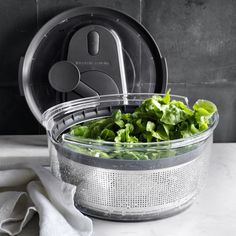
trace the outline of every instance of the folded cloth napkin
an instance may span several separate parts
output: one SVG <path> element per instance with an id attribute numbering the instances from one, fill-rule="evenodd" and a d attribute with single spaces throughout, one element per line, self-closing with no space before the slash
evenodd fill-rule
<path id="1" fill-rule="evenodd" d="M 20 169 L 4 170 L 0 171 L 0 233 L 6 233 L 10 235 L 16 235 L 20 233 L 22 229 L 31 219 L 35 212 L 38 212 L 39 216 L 40 236 L 87 236 L 91 235 L 93 230 L 92 221 L 75 208 L 73 199 L 76 188 L 75 186 L 63 182 L 53 176 L 49 170 L 41 166 L 29 165 L 25 166 Z"/>

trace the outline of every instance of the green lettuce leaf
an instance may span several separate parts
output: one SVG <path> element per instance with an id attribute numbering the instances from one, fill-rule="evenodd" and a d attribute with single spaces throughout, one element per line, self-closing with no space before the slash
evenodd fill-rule
<path id="1" fill-rule="evenodd" d="M 193 105 L 193 108 L 195 112 L 194 114 L 196 122 L 197 122 L 199 129 L 199 131 L 202 131 L 208 128 L 209 120 L 212 116 L 217 110 L 215 104 L 209 101 L 200 99 Z"/>

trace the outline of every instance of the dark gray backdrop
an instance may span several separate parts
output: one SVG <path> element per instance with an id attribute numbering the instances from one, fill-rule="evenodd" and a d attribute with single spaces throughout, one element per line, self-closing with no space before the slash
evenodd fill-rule
<path id="1" fill-rule="evenodd" d="M 66 9 L 78 6 L 91 5 L 111 7 L 129 14 L 138 20 L 149 30 L 156 40 L 163 54 L 167 59 L 169 70 L 169 86 L 174 94 L 187 95 L 192 103 L 198 98 L 210 99 L 217 104 L 220 114 L 220 122 L 215 133 L 215 142 L 236 142 L 236 1 L 231 0 L 107 0 L 5 0 L 0 2 L 0 134 L 36 134 L 45 132 L 32 115 L 23 97 L 20 96 L 18 88 L 18 64 L 20 56 L 24 55 L 30 41 L 39 28 L 52 17 Z"/>

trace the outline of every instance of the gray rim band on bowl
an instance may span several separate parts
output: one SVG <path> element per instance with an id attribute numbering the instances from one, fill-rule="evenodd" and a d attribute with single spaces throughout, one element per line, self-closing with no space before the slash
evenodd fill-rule
<path id="1" fill-rule="evenodd" d="M 196 148 L 190 151 L 186 150 L 186 153 L 181 154 L 174 156 L 169 157 L 165 157 L 155 160 L 128 160 L 108 159 L 97 157 L 87 155 L 79 153 L 68 148 L 64 147 L 57 143 L 56 146 L 58 153 L 64 157 L 76 162 L 87 165 L 97 167 L 108 169 L 123 170 L 148 170 L 165 168 L 187 163 L 199 157 L 206 145 L 208 141 L 204 141 L 199 144 L 198 143 Z"/>

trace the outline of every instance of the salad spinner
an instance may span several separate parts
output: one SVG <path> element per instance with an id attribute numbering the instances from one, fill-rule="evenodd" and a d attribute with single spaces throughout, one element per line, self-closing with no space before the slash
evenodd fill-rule
<path id="1" fill-rule="evenodd" d="M 155 41 L 145 28 L 136 20 L 125 14 L 112 9 L 97 7 L 80 7 L 59 14 L 44 25 L 34 37 L 20 63 L 19 83 L 21 91 L 35 117 L 45 128 L 47 132 L 49 151 L 51 159 L 51 171 L 56 177 L 77 187 L 74 199 L 76 207 L 85 214 L 105 219 L 121 221 L 139 221 L 164 218 L 178 213 L 189 207 L 193 202 L 206 181 L 207 171 L 211 150 L 213 132 L 218 122 L 218 112 L 213 115 L 208 129 L 191 137 L 169 141 L 150 143 L 137 143 L 132 145 L 125 143 L 116 144 L 112 142 L 82 139 L 78 140 L 64 139 L 64 135 L 73 125 L 102 117 L 108 117 L 115 111 L 119 109 L 124 112 L 132 112 L 146 99 L 155 94 L 165 94 L 167 83 L 167 65 Z M 113 156 L 117 153 L 124 151 L 129 152 L 138 152 L 142 155 L 149 153 L 160 153 L 160 158 L 156 160 L 125 160 L 96 157 L 90 155 L 82 150 L 99 150 Z M 187 98 L 172 94 L 171 99 L 181 100 L 187 104 Z"/>

